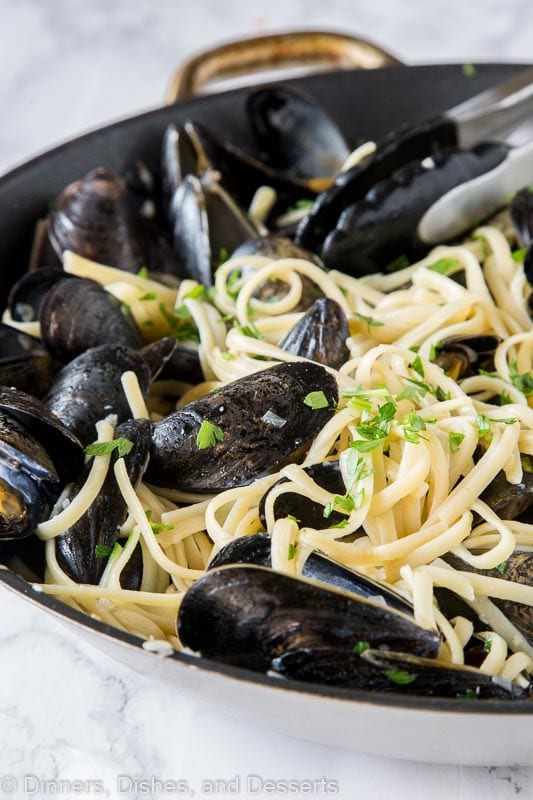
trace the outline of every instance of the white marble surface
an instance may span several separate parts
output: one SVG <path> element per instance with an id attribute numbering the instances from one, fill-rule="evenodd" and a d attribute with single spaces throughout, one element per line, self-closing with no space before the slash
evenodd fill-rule
<path id="1" fill-rule="evenodd" d="M 23 775 L 37 776 L 41 781 L 77 779 L 96 782 L 81 792 L 56 790 L 55 797 L 178 797 L 176 793 L 143 792 L 144 786 L 116 782 L 119 774 L 148 779 L 184 779 L 197 788 L 203 778 L 226 778 L 254 773 L 278 779 L 328 777 L 338 783 L 337 798 L 390 797 L 399 800 L 429 797 L 435 800 L 533 798 L 533 769 L 437 767 L 370 757 L 296 741 L 236 721 L 131 672 L 82 643 L 53 620 L 6 591 L 0 590 L 2 657 L 0 661 L 0 797 L 48 797 L 54 787 L 41 784 L 38 790 L 30 777 L 25 793 Z M 309 26 L 358 32 L 384 44 L 412 64 L 426 61 L 527 60 L 532 58 L 533 8 L 529 0 L 413 0 L 406 4 L 388 0 L 330 0 L 326 3 L 313 0 L 247 0 L 197 0 L 196 4 L 179 0 L 16 0 L 0 0 L 0 170 L 58 141 L 107 121 L 159 104 L 174 66 L 189 53 L 221 40 L 265 30 Z"/>

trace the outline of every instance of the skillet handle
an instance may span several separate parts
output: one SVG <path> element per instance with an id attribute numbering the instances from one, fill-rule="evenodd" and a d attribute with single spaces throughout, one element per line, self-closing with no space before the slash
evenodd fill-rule
<path id="1" fill-rule="evenodd" d="M 363 68 L 369 69 L 390 65 L 399 65 L 404 63 L 382 48 L 364 39 L 340 33 L 317 31 L 295 31 L 237 40 L 203 51 L 187 60 L 173 75 L 166 98 L 167 105 L 197 95 L 210 82 L 263 71 L 315 65 L 321 68 L 328 66 L 333 69 Z"/>

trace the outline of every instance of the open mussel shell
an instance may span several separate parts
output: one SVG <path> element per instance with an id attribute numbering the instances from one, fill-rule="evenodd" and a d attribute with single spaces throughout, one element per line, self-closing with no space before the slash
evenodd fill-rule
<path id="1" fill-rule="evenodd" d="M 77 280 L 76 276 L 70 275 L 59 268 L 44 267 L 25 273 L 11 288 L 8 299 L 8 307 L 13 320 L 21 322 L 31 322 L 38 321 L 42 303 L 48 292 L 58 281 L 70 279 Z"/>
<path id="2" fill-rule="evenodd" d="M 121 383 L 122 374 L 128 370 L 136 373 L 143 396 L 147 396 L 150 383 L 150 369 L 140 354 L 124 346 L 102 345 L 86 351 L 66 365 L 57 375 L 44 401 L 49 410 L 72 432 L 77 436 L 84 446 L 95 440 L 95 423 L 111 414 L 116 415 L 119 423 L 129 418 L 130 410 Z"/>
<path id="3" fill-rule="evenodd" d="M 350 334 L 346 315 L 338 303 L 334 300 L 325 297 L 317 299 L 301 320 L 288 332 L 280 344 L 280 348 L 293 355 L 305 358 L 336 369 L 340 368 L 349 359 L 349 352 L 346 341 Z"/>
<path id="4" fill-rule="evenodd" d="M 458 666 L 409 654 L 368 648 L 360 654 L 334 648 L 308 648 L 289 652 L 275 659 L 272 664 L 272 670 L 290 678 L 314 683 L 388 693 L 442 697 L 454 697 L 466 700 L 487 699 L 519 699 L 527 697 L 527 691 L 501 678 L 490 676 L 468 666 Z"/>
<path id="5" fill-rule="evenodd" d="M 511 221 L 519 243 L 521 247 L 530 247 L 533 243 L 533 192 L 531 187 L 525 187 L 514 195 L 510 207 L 510 213 Z"/>
<path id="6" fill-rule="evenodd" d="M 261 151 L 273 168 L 286 173 L 289 177 L 309 182 L 310 187 L 319 192 L 326 188 L 341 168 L 349 154 L 348 146 L 340 130 L 320 105 L 307 94 L 287 86 L 278 85 L 259 89 L 249 94 L 246 104 L 247 115 Z"/>
<path id="7" fill-rule="evenodd" d="M 502 519 L 512 520 L 519 518 L 530 523 L 531 519 L 523 519 L 523 515 L 533 503 L 533 474 L 523 469 L 521 481 L 517 484 L 512 484 L 507 480 L 504 472 L 500 471 L 482 492 L 480 499 L 484 502 Z"/>
<path id="8" fill-rule="evenodd" d="M 328 518 L 324 517 L 324 506 L 297 492 L 288 492 L 280 495 L 274 502 L 273 511 L 275 519 L 283 518 L 291 515 L 297 519 L 301 527 L 308 527 L 316 529 L 324 529 L 340 523 L 346 519 L 346 515 L 333 511 Z M 340 469 L 338 461 L 327 461 L 305 467 L 304 471 L 321 487 L 334 495 L 342 496 L 346 490 Z M 288 479 L 282 478 L 265 492 L 259 503 L 259 514 L 262 525 L 266 528 L 265 504 L 271 491 L 281 483 Z"/>
<path id="9" fill-rule="evenodd" d="M 393 590 L 379 582 L 314 551 L 308 557 L 303 568 L 302 577 L 332 586 L 338 589 L 378 602 L 412 616 L 412 607 L 410 603 Z M 258 566 L 271 567 L 271 536 L 267 534 L 252 534 L 235 539 L 224 546 L 211 561 L 208 570 L 231 564 L 254 564 Z"/>
<path id="10" fill-rule="evenodd" d="M 301 199 L 316 197 L 316 192 L 309 187 L 306 181 L 288 177 L 277 171 L 238 146 L 220 139 L 204 126 L 196 121 L 191 121 L 186 124 L 185 128 L 200 158 L 201 168 L 215 170 L 220 176 L 220 183 L 242 208 L 248 208 L 257 189 L 262 186 L 270 186 L 276 191 L 277 201 L 271 213 L 275 217 Z"/>
<path id="11" fill-rule="evenodd" d="M 361 641 L 369 642 L 372 647 L 385 647 L 435 658 L 440 645 L 438 633 L 419 627 L 411 617 L 376 602 L 304 579 L 290 576 L 262 567 L 238 564 L 211 570 L 188 590 L 183 599 L 178 616 L 178 634 L 183 644 L 207 657 L 253 669 L 268 670 L 272 660 L 292 650 L 325 647 L 345 649 L 349 652 Z"/>
<path id="12" fill-rule="evenodd" d="M 19 540 L 31 535 L 59 493 L 61 484 L 53 463 L 43 446 L 12 416 L 0 411 L 0 540 Z"/>
<path id="13" fill-rule="evenodd" d="M 7 414 L 12 417 L 23 426 L 31 437 L 40 443 L 53 462 L 61 480 L 65 482 L 72 480 L 72 476 L 78 474 L 83 464 L 83 450 L 80 442 L 74 433 L 65 426 L 44 403 L 31 395 L 17 389 L 5 386 L 0 386 L 0 412 Z"/>
<path id="14" fill-rule="evenodd" d="M 490 372 L 494 370 L 494 354 L 501 341 L 499 337 L 492 335 L 473 335 L 458 337 L 450 337 L 441 341 L 438 346 L 438 352 L 434 361 L 449 375 L 455 380 L 479 374 L 480 370 Z"/>
<path id="15" fill-rule="evenodd" d="M 142 339 L 130 312 L 122 303 L 95 281 L 79 278 L 73 279 L 68 277 L 55 283 L 48 291 L 43 299 L 39 312 L 42 337 L 54 357 L 63 362 L 69 361 L 90 348 L 105 344 L 122 345 L 135 349 L 142 347 Z"/>
<path id="16" fill-rule="evenodd" d="M 300 457 L 334 412 L 338 394 L 337 382 L 322 366 L 308 362 L 299 362 L 278 365 L 246 376 L 186 405 L 154 425 L 152 454 L 146 478 L 155 485 L 195 492 L 213 492 L 246 484 Z M 304 403 L 305 398 L 311 391 L 323 391 L 328 407 L 313 410 Z M 207 424 L 211 431 L 218 429 L 219 433 L 211 441 L 202 443 L 199 430 Z"/>
<path id="17" fill-rule="evenodd" d="M 40 396 L 46 392 L 50 385 L 57 368 L 52 359 L 49 352 L 40 340 L 26 334 L 10 326 L 0 323 L 0 385 L 7 385 L 30 393 L 36 396 Z"/>
<path id="18" fill-rule="evenodd" d="M 182 182 L 176 192 L 172 207 L 174 219 L 174 250 L 180 262 L 180 276 L 192 278 L 206 286 L 212 286 L 214 273 L 219 263 L 221 253 L 233 251 L 246 240 L 257 235 L 257 230 L 250 220 L 218 183 L 214 180 L 201 181 L 190 174 Z"/>
<path id="19" fill-rule="evenodd" d="M 117 458 L 116 451 L 112 455 L 110 466 L 100 493 L 82 517 L 65 532 L 55 539 L 55 549 L 59 565 L 70 578 L 78 583 L 89 584 L 98 584 L 107 563 L 107 556 L 100 556 L 96 548 L 103 547 L 111 549 L 117 540 L 119 527 L 125 520 L 127 513 L 127 507 L 116 481 L 112 465 Z M 125 457 L 125 464 L 131 483 L 135 486 L 142 476 L 148 460 L 150 445 L 150 424 L 148 420 L 136 419 L 125 422 L 116 429 L 116 438 L 124 438 L 132 442 L 134 446 Z M 71 490 L 70 497 L 76 496 L 84 486 L 94 459 L 90 459 Z M 132 564 L 129 575 L 132 581 L 134 569 Z"/>

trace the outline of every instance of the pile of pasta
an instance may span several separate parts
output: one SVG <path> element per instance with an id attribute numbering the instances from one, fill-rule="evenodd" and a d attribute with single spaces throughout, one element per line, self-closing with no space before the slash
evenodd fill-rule
<path id="1" fill-rule="evenodd" d="M 96 280 L 127 304 L 147 341 L 166 334 L 176 308 L 197 333 L 204 382 L 194 387 L 177 381 L 156 381 L 146 405 L 131 374 L 123 378 L 133 415 L 159 420 L 171 395 L 177 408 L 228 382 L 279 363 L 300 360 L 278 346 L 303 313 L 294 310 L 300 300 L 304 276 L 342 307 L 350 323 L 349 358 L 335 374 L 339 387 L 339 407 L 312 444 L 303 462 L 211 497 L 158 489 L 143 483 L 135 490 L 130 483 L 121 458 L 114 467 L 129 513 L 99 586 L 75 585 L 56 564 L 53 541 L 95 498 L 109 468 L 110 456 L 96 456 L 85 490 L 64 510 L 60 503 L 53 517 L 40 525 L 37 534 L 47 540 L 47 576 L 39 590 L 56 596 L 96 618 L 142 637 L 149 647 L 181 648 L 176 635 L 176 615 L 184 593 L 204 572 L 214 554 L 234 538 L 261 532 L 258 505 L 266 490 L 283 477 L 288 480 L 271 491 L 265 510 L 274 568 L 297 576 L 310 553 L 315 550 L 390 585 L 412 601 L 417 623 L 442 633 L 441 659 L 457 664 L 464 663 L 464 648 L 473 635 L 473 623 L 464 616 L 447 619 L 434 600 L 434 587 L 447 587 L 465 601 L 485 623 L 487 647 L 481 670 L 527 685 L 533 657 L 533 648 L 497 608 L 495 597 L 533 605 L 533 587 L 452 567 L 442 557 L 452 552 L 477 571 L 497 568 L 516 551 L 529 551 L 533 545 L 533 524 L 499 518 L 479 496 L 502 469 L 510 484 L 519 484 L 533 449 L 533 385 L 528 382 L 533 362 L 533 330 L 526 300 L 530 292 L 520 259 L 498 227 L 480 227 L 464 245 L 436 247 L 424 260 L 393 272 L 356 279 L 334 270 L 326 272 L 307 260 L 250 256 L 229 259 L 217 270 L 214 289 L 209 291 L 187 279 L 175 291 L 143 275 L 130 275 L 66 254 L 65 271 Z M 494 372 L 454 381 L 434 361 L 441 340 L 474 334 L 494 334 L 502 340 L 494 356 Z M 292 518 L 274 520 L 273 503 L 282 492 L 296 492 L 325 505 L 325 520 L 333 508 L 344 515 L 342 523 L 319 530 L 301 526 Z M 347 493 L 336 497 L 316 484 L 303 468 L 338 458 Z M 144 570 L 141 592 L 120 589 L 120 574 L 139 541 L 143 550 Z M 259 299 L 258 288 L 272 279 L 288 285 L 284 296 L 268 301 Z M 113 437 L 113 422 L 101 421 L 97 438 L 105 442 Z"/>

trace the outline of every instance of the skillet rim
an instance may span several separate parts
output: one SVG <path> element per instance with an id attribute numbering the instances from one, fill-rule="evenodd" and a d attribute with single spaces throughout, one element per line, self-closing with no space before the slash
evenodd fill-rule
<path id="1" fill-rule="evenodd" d="M 175 651 L 167 660 L 176 661 L 184 666 L 264 687 L 353 703 L 401 710 L 496 716 L 533 714 L 533 700 L 486 700 L 466 701 L 461 699 L 374 693 L 369 691 L 322 685 L 274 677 L 246 669 Z M 144 649 L 141 638 L 114 628 L 69 606 L 54 596 L 35 590 L 31 584 L 4 565 L 0 564 L 0 584 L 63 621 L 98 635 L 103 643 L 107 639 L 121 644 L 132 652 L 140 651 L 144 657 L 159 656 Z M 68 153 L 69 148 L 88 143 L 95 137 L 101 134 L 126 128 L 134 122 L 149 121 L 169 107 L 157 106 L 141 113 L 123 117 L 91 129 L 52 146 L 0 173 L 0 188 L 51 157 Z M 340 75 L 359 74 L 361 70 L 339 70 L 280 81 L 269 81 L 269 83 L 287 83 L 308 89 L 310 79 L 326 77 L 333 80 Z M 461 68 L 461 64 L 418 64 L 383 67 L 369 72 L 408 70 L 415 73 L 418 68 Z M 174 104 L 175 108 L 208 104 L 213 95 L 202 95 Z M 492 62 L 474 66 L 481 68 L 524 68 L 527 63 Z M 220 93 L 227 97 L 242 94 L 252 87 L 247 86 Z"/>

